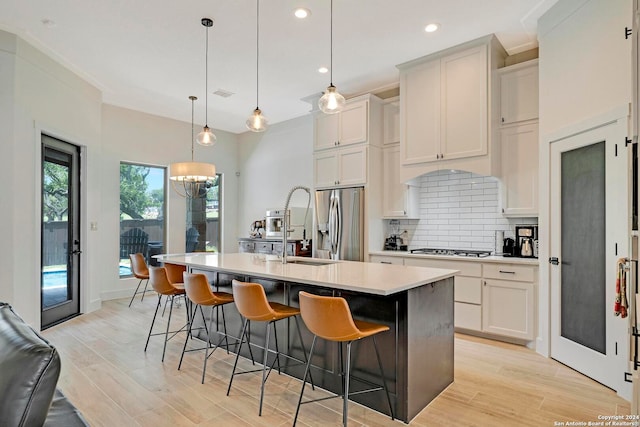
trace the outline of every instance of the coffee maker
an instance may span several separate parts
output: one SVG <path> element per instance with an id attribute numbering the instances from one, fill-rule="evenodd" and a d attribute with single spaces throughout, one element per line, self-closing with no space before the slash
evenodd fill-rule
<path id="1" fill-rule="evenodd" d="M 538 241 L 538 225 L 522 225 L 515 227 L 515 256 L 526 258 L 537 258 L 538 253 L 537 249 Z"/>

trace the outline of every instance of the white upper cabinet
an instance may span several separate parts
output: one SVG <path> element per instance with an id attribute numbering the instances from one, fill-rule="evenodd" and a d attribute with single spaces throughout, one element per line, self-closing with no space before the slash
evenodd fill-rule
<path id="1" fill-rule="evenodd" d="M 334 150 L 327 150 L 314 153 L 314 180 L 316 188 L 343 186 L 365 185 L 367 181 L 367 148 L 364 144 L 359 146 L 339 148 Z"/>
<path id="2" fill-rule="evenodd" d="M 499 157 L 492 154 L 499 151 L 492 146 L 496 130 L 492 122 L 498 123 L 499 104 L 496 69 L 503 65 L 506 53 L 494 36 L 488 36 L 397 66 L 400 70 L 400 145 L 401 179 L 406 181 L 423 174 L 440 169 L 461 169 L 485 175 L 493 175 L 499 173 Z"/>
<path id="3" fill-rule="evenodd" d="M 538 217 L 538 185 L 539 171 L 538 152 L 539 148 L 538 137 L 538 125 L 536 121 L 528 124 L 506 127 L 501 130 L 502 158 L 502 211 L 504 216 L 519 217 Z"/>
<path id="4" fill-rule="evenodd" d="M 501 112 L 501 122 L 503 125 L 530 120 L 538 119 L 539 115 L 539 90 L 538 59 L 533 60 L 500 69 Z"/>
<path id="5" fill-rule="evenodd" d="M 397 97 L 391 100 L 387 100 L 383 107 L 384 132 L 383 139 L 383 144 L 385 145 L 399 143 L 400 139 L 400 112 L 399 101 Z"/>
<path id="6" fill-rule="evenodd" d="M 361 100 L 356 102 L 348 103 L 342 112 L 330 115 L 321 113 L 315 115 L 315 128 L 314 148 L 316 151 L 341 146 L 365 142 L 368 140 L 368 112 L 369 100 Z"/>
<path id="7" fill-rule="evenodd" d="M 405 184 L 400 181 L 400 153 L 399 144 L 383 148 L 383 218 L 404 218 L 415 219 L 419 218 L 419 187 Z"/>

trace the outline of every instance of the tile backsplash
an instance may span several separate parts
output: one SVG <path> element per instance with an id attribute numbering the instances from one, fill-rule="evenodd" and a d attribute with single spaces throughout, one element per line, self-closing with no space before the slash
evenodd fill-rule
<path id="1" fill-rule="evenodd" d="M 407 230 L 409 239 L 409 249 L 425 247 L 489 250 L 494 251 L 496 246 L 496 231 L 503 231 L 505 237 L 513 237 L 516 224 L 537 224 L 537 218 L 504 218 L 501 212 L 500 201 L 500 183 L 497 178 L 484 176 L 462 171 L 443 170 L 418 177 L 420 188 L 420 220 L 399 220 L 400 232 Z M 387 221 L 387 232 L 389 232 L 389 221 Z"/>

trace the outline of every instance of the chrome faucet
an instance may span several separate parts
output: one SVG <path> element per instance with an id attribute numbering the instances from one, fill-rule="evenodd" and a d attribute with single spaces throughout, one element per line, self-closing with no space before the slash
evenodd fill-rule
<path id="1" fill-rule="evenodd" d="M 307 193 L 309 198 L 309 202 L 307 206 L 307 213 L 308 213 L 310 201 L 311 201 L 310 189 L 308 187 L 300 186 L 295 186 L 290 190 L 286 199 L 284 210 L 282 229 L 283 230 L 282 253 L 282 264 L 287 264 L 287 245 L 288 231 L 289 225 L 287 222 L 288 213 L 290 200 L 293 194 L 297 190 L 303 190 Z M 306 213 L 305 218 L 306 220 Z"/>

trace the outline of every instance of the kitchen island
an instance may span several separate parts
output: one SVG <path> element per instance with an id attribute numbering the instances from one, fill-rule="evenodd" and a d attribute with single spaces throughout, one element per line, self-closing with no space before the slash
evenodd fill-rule
<path id="1" fill-rule="evenodd" d="M 302 290 L 321 295 L 343 296 L 348 302 L 355 318 L 387 325 L 391 330 L 379 335 L 378 340 L 383 365 L 394 408 L 394 415 L 402 421 L 409 422 L 453 381 L 454 353 L 454 322 L 453 277 L 458 271 L 441 269 L 290 257 L 288 264 L 282 264 L 278 257 L 258 254 L 202 254 L 159 255 L 162 262 L 187 266 L 188 271 L 204 273 L 219 291 L 231 292 L 231 280 L 251 281 L 262 284 L 270 300 L 298 307 L 298 293 Z M 340 362 L 337 344 L 320 341 L 312 361 L 312 375 L 316 385 L 334 392 L 341 390 Z M 364 340 L 355 344 L 352 358 L 355 376 L 379 384 L 379 373 L 371 340 Z M 300 359 L 304 358 L 293 320 L 276 323 L 280 350 Z M 352 400 L 384 413 L 388 412 L 384 392 L 375 392 L 352 396 Z M 240 336 L 242 321 L 234 306 L 230 305 L 225 310 L 228 334 Z M 264 347 L 264 328 L 256 323 L 251 329 L 251 343 Z M 283 361 L 283 372 L 299 378 L 304 374 L 304 366 Z M 307 352 L 313 336 L 300 322 Z M 367 386 L 354 380 L 354 392 Z M 244 345 L 242 355 L 249 358 L 249 353 Z"/>

